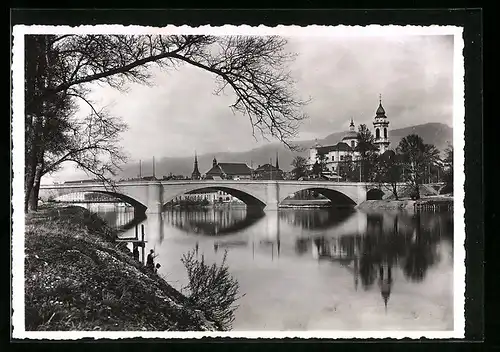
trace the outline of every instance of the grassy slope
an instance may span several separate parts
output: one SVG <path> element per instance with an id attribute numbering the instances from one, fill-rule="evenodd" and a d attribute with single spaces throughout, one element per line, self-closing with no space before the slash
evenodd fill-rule
<path id="1" fill-rule="evenodd" d="M 26 215 L 25 254 L 25 283 L 26 329 L 31 330 L 163 330 L 213 330 L 215 325 L 207 322 L 201 312 L 190 309 L 186 304 L 186 298 L 153 273 L 132 258 L 129 250 L 121 244 L 114 242 L 114 232 L 98 217 L 79 207 L 69 207 L 60 209 L 41 209 L 38 213 Z"/>

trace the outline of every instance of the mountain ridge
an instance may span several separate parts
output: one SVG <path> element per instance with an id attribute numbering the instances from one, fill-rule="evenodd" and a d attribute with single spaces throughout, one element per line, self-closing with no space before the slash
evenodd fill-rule
<path id="1" fill-rule="evenodd" d="M 292 151 L 278 142 L 270 143 L 247 151 L 237 152 L 218 152 L 206 153 L 198 155 L 198 163 L 200 172 L 204 175 L 212 166 L 212 161 L 214 157 L 221 162 L 238 162 L 245 163 L 254 168 L 269 162 L 275 164 L 276 153 L 278 153 L 279 167 L 286 171 L 291 169 L 290 164 L 296 155 L 307 157 L 309 148 L 317 142 L 322 145 L 330 145 L 340 142 L 346 131 L 332 133 L 323 138 L 315 140 L 306 140 L 293 142 L 301 149 L 297 151 Z M 396 129 L 388 131 L 391 141 L 390 148 L 395 148 L 403 137 L 413 133 L 420 135 L 425 143 L 434 144 L 442 153 L 449 143 L 453 142 L 453 128 L 443 123 L 433 122 Z M 156 160 L 155 167 L 155 176 L 160 178 L 171 173 L 175 175 L 190 175 L 193 170 L 194 155 L 190 157 L 163 157 Z M 139 162 L 126 164 L 118 176 L 122 178 L 136 178 L 139 174 Z M 142 163 L 142 176 L 152 176 L 152 161 Z"/>

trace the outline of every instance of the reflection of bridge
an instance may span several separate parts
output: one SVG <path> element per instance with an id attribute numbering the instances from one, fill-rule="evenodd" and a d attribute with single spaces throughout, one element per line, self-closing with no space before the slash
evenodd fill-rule
<path id="1" fill-rule="evenodd" d="M 92 182 L 76 184 L 46 185 L 41 185 L 39 195 L 42 200 L 54 199 L 62 195 L 79 192 L 89 192 L 102 193 L 114 196 L 132 205 L 138 210 L 156 213 L 161 212 L 165 204 L 180 195 L 199 189 L 209 188 L 223 191 L 236 197 L 250 206 L 266 207 L 266 210 L 276 210 L 281 202 L 290 195 L 302 190 L 313 190 L 330 199 L 333 205 L 347 205 L 354 206 L 366 200 L 367 194 L 380 193 L 376 196 L 382 198 L 388 196 L 388 190 L 374 191 L 379 187 L 368 183 L 358 183 L 323 181 L 277 181 L 243 180 L 239 181 L 227 180 L 180 180 L 178 181 L 131 181 L 119 182 L 112 188 L 98 182 Z"/>
<path id="2" fill-rule="evenodd" d="M 262 218 L 266 214 L 260 209 L 239 209 L 231 211 L 213 208 L 209 209 L 203 209 L 184 211 L 175 209 L 170 211 L 165 211 L 165 220 L 170 224 L 189 233 L 194 233 L 206 235 L 226 235 L 236 233 L 252 225 Z"/>

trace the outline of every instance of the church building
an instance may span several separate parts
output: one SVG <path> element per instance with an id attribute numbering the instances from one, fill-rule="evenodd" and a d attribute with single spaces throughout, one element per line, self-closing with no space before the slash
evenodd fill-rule
<path id="1" fill-rule="evenodd" d="M 248 180 L 252 178 L 252 169 L 245 163 L 219 163 L 214 156 L 211 170 L 207 171 L 205 175 L 205 179 L 211 179 L 215 180 L 219 179 L 234 180 Z"/>
<path id="2" fill-rule="evenodd" d="M 321 145 L 317 142 L 314 146 L 310 148 L 308 164 L 311 168 L 320 158 L 325 162 L 327 170 L 334 174 L 338 173 L 340 163 L 349 160 L 355 161 L 359 159 L 359 153 L 357 149 L 358 143 L 358 136 L 353 119 L 351 118 L 349 129 L 341 141 L 334 145 L 329 145 L 325 146 Z M 379 104 L 373 121 L 374 133 L 374 143 L 377 148 L 380 155 L 389 149 L 390 141 L 388 132 L 389 122 L 382 104 L 380 96 Z"/>

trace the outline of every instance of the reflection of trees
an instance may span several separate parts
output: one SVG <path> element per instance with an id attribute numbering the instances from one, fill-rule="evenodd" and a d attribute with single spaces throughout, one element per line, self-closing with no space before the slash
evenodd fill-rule
<path id="1" fill-rule="evenodd" d="M 342 222 L 348 218 L 353 214 L 354 210 L 346 208 L 340 208 L 338 209 L 284 209 L 279 211 L 279 216 L 280 220 L 294 226 L 309 229 L 328 229 Z"/>
<path id="2" fill-rule="evenodd" d="M 435 247 L 435 237 L 430 230 L 422 226 L 420 214 L 416 214 L 414 221 L 415 221 L 414 235 L 410 244 L 407 249 L 404 267 L 403 268 L 406 277 L 413 281 L 422 281 L 425 277 L 428 268 L 434 264 L 437 259 L 437 255 Z"/>
<path id="3" fill-rule="evenodd" d="M 296 240 L 295 247 L 295 251 L 298 255 L 302 255 L 306 253 L 309 249 L 309 243 L 310 243 L 309 239 L 305 238 L 299 238 Z"/>
<path id="4" fill-rule="evenodd" d="M 212 209 L 187 210 L 175 209 L 165 212 L 165 221 L 178 228 L 190 233 L 198 233 L 208 235 L 224 235 L 238 232 L 252 225 L 264 215 L 263 210 L 247 209 L 220 209 L 214 208 Z"/>
<path id="5" fill-rule="evenodd" d="M 435 213 L 429 214 L 423 213 L 411 216 L 403 214 L 368 214 L 365 232 L 353 235 L 330 237 L 327 234 L 321 237 L 307 238 L 300 238 L 296 240 L 295 247 L 296 253 L 302 255 L 308 251 L 310 246 L 314 246 L 318 255 L 318 260 L 327 260 L 344 266 L 353 272 L 356 286 L 359 278 L 362 286 L 366 290 L 370 289 L 377 280 L 383 299 L 387 305 L 393 283 L 392 270 L 398 266 L 402 269 L 407 279 L 413 281 L 422 281 L 430 267 L 438 262 L 437 245 L 441 239 L 452 236 L 453 223 L 449 221 L 450 214 L 444 213 Z"/>

